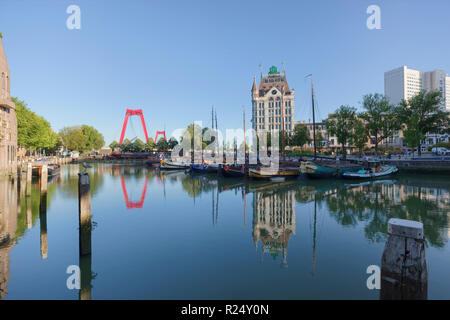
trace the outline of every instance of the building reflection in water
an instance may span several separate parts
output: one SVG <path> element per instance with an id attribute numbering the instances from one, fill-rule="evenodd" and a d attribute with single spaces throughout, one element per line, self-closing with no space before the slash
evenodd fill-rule
<path id="1" fill-rule="evenodd" d="M 6 180 L 0 181 L 0 299 L 6 298 L 8 282 L 10 277 L 10 250 L 14 247 L 17 227 L 18 198 L 17 187 L 13 185 Z"/>
<path id="2" fill-rule="evenodd" d="M 270 254 L 274 260 L 280 255 L 282 255 L 282 267 L 287 267 L 287 253 L 289 241 L 291 234 L 295 235 L 296 228 L 295 211 L 295 191 L 288 190 L 284 191 L 269 190 L 265 191 L 255 191 L 253 195 L 253 240 L 256 247 L 258 246 L 258 241 L 261 240 L 262 254 Z"/>

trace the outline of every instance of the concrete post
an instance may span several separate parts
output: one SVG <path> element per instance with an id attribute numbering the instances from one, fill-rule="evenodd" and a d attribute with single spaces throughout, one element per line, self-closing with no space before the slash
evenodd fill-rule
<path id="1" fill-rule="evenodd" d="M 382 258 L 380 299 L 385 300 L 400 300 L 427 299 L 427 286 L 428 276 L 426 259 L 425 254 L 425 245 L 423 228 L 423 224 L 415 221 L 399 219 L 390 219 L 388 223 L 388 238 L 384 250 Z"/>
<path id="2" fill-rule="evenodd" d="M 31 191 L 32 173 L 32 165 L 30 161 L 27 165 L 27 169 L 26 184 L 26 196 L 31 196 Z"/>
<path id="3" fill-rule="evenodd" d="M 78 193 L 79 191 L 79 245 L 80 255 L 87 255 L 91 254 L 91 232 L 92 228 L 91 221 L 91 208 L 90 185 L 89 174 L 85 170 L 79 173 Z"/>

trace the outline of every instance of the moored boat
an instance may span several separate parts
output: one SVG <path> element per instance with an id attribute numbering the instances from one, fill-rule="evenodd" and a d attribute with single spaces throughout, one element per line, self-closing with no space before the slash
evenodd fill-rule
<path id="1" fill-rule="evenodd" d="M 217 172 L 219 168 L 219 165 L 214 163 L 209 164 L 205 163 L 201 163 L 203 164 L 192 164 L 190 167 L 190 168 L 192 172 L 207 173 Z"/>
<path id="2" fill-rule="evenodd" d="M 362 165 L 355 164 L 345 161 L 336 162 L 330 161 L 303 161 L 300 166 L 300 172 L 309 178 L 313 179 L 328 178 L 333 178 L 338 177 L 348 172 L 355 172 L 362 169 Z"/>
<path id="3" fill-rule="evenodd" d="M 374 160 L 370 161 L 367 161 L 363 169 L 361 169 L 355 172 L 347 172 L 342 174 L 342 177 L 346 179 L 374 179 L 380 177 L 384 177 L 398 172 L 398 168 L 395 166 L 385 165 L 381 165 L 380 161 Z"/>
<path id="4" fill-rule="evenodd" d="M 271 180 L 275 178 L 285 178 L 283 179 L 291 178 L 295 178 L 299 176 L 299 172 L 298 168 L 293 167 L 291 168 L 282 168 L 264 167 L 260 167 L 258 168 L 250 168 L 248 174 L 250 178 L 257 179 L 266 179 Z"/>
<path id="5" fill-rule="evenodd" d="M 181 170 L 188 169 L 190 165 L 189 163 L 173 161 L 163 160 L 161 160 L 160 163 L 160 169 L 163 170 Z"/>
<path id="6" fill-rule="evenodd" d="M 160 164 L 161 159 L 154 157 L 150 157 L 143 163 L 147 166 L 152 167 L 158 167 Z"/>
<path id="7" fill-rule="evenodd" d="M 233 165 L 224 165 L 221 169 L 220 167 L 221 172 L 224 177 L 245 177 L 245 169 L 244 165 L 239 166 Z"/>

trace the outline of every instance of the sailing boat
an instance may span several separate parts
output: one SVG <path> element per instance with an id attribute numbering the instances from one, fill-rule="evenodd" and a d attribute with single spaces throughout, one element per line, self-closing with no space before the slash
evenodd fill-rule
<path id="1" fill-rule="evenodd" d="M 316 137 L 315 126 L 315 119 L 314 96 L 314 88 L 313 83 L 312 74 L 310 74 L 305 77 L 311 77 L 312 99 L 313 132 L 314 157 L 313 161 L 302 161 L 300 168 L 300 172 L 307 177 L 312 179 L 323 178 L 329 178 L 340 177 L 343 173 L 350 172 L 355 172 L 361 169 L 361 165 L 351 163 L 347 161 L 339 161 L 338 157 L 335 162 L 331 159 L 325 160 L 324 159 L 318 160 L 317 157 Z"/>

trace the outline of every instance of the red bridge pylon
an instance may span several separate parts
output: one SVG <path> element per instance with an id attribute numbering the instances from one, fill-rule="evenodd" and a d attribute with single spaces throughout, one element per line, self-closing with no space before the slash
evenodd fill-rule
<path id="1" fill-rule="evenodd" d="M 165 131 L 157 131 L 154 142 L 157 143 L 157 139 L 159 135 L 163 135 L 164 139 L 167 143 L 166 134 L 165 136 Z"/>
<path id="2" fill-rule="evenodd" d="M 143 114 L 142 109 L 135 110 L 127 109 L 123 126 L 119 143 L 121 145 L 123 142 L 126 129 L 129 116 L 140 116 L 144 131 L 145 135 L 145 144 L 148 140 L 148 135 L 145 123 Z"/>

